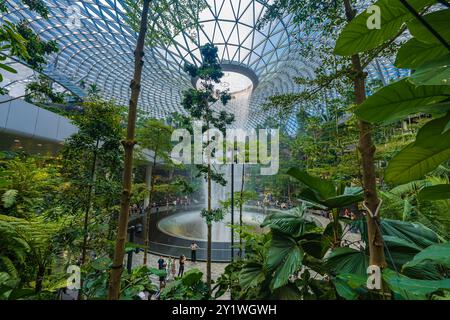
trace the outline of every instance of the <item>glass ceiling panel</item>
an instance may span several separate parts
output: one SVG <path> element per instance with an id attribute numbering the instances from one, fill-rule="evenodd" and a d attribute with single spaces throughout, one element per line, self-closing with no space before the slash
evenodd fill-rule
<path id="1" fill-rule="evenodd" d="M 198 28 L 192 33 L 184 32 L 175 37 L 170 45 L 160 44 L 155 48 L 147 48 L 142 83 L 142 91 L 138 106 L 154 117 L 163 118 L 176 111 L 182 111 L 180 104 L 182 91 L 192 86 L 191 80 L 182 70 L 185 62 L 200 63 L 199 47 L 211 41 L 219 48 L 219 56 L 223 65 L 233 65 L 248 70 L 257 77 L 258 82 L 249 99 L 248 111 L 252 116 L 246 125 L 251 127 L 262 123 L 268 116 L 267 112 L 262 112 L 260 107 L 270 95 L 291 92 L 297 92 L 301 89 L 293 83 L 293 77 L 305 76 L 309 77 L 313 76 L 312 71 L 319 61 L 305 61 L 298 55 L 295 41 L 292 41 L 292 35 L 301 35 L 301 30 L 293 26 L 290 15 L 270 23 L 260 30 L 255 27 L 271 0 L 204 0 L 209 6 L 199 14 L 200 22 Z M 59 0 L 44 0 L 50 11 L 49 19 L 45 20 L 31 12 L 17 0 L 12 0 L 7 3 L 14 8 L 8 16 L 0 16 L 16 22 L 24 19 L 30 22 L 30 26 L 45 40 L 56 40 L 60 47 L 60 52 L 50 57 L 45 73 L 52 78 L 58 76 L 58 81 L 66 87 L 75 88 L 78 93 L 83 92 L 79 85 L 82 80 L 87 84 L 96 83 L 106 98 L 113 98 L 119 103 L 127 105 L 129 97 L 129 82 L 133 74 L 134 64 L 133 53 L 137 36 L 135 31 L 125 24 L 125 0 L 83 0 L 79 1 Z M 380 79 L 385 82 L 405 75 L 407 71 L 395 69 L 387 59 L 380 59 L 369 66 L 367 71 L 371 77 Z M 71 23 L 72 5 L 76 5 L 80 12 L 79 27 Z M 230 111 L 234 110 L 236 106 L 231 106 Z"/>

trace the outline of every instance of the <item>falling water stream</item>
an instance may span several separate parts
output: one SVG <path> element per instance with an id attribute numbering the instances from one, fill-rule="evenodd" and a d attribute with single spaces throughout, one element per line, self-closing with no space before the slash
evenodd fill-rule
<path id="1" fill-rule="evenodd" d="M 189 211 L 169 216 L 161 221 L 158 226 L 160 230 L 170 235 L 193 240 L 206 240 L 207 236 L 207 226 L 199 211 Z M 251 85 L 250 87 L 232 94 L 232 99 L 226 107 L 226 110 L 235 114 L 235 127 L 241 129 L 245 128 L 249 115 L 249 106 L 250 98 L 253 88 Z M 222 173 L 224 178 L 228 183 L 224 186 L 212 181 L 211 187 L 212 203 L 212 209 L 220 208 L 220 202 L 229 199 L 231 194 L 231 164 L 227 164 L 221 165 L 215 164 L 214 168 L 216 172 Z M 225 216 L 223 221 L 213 223 L 212 230 L 212 240 L 215 242 L 229 242 L 231 238 L 231 231 L 230 227 L 231 219 L 231 214 L 228 212 Z M 264 218 L 264 215 L 260 213 L 243 211 L 243 224 L 250 225 L 258 229 Z M 234 192 L 240 192 L 242 184 L 242 176 L 243 164 L 236 164 L 234 167 Z M 234 213 L 234 223 L 239 224 L 239 208 L 235 206 Z M 207 182 L 204 181 L 203 187 L 205 202 L 205 208 L 207 208 Z"/>

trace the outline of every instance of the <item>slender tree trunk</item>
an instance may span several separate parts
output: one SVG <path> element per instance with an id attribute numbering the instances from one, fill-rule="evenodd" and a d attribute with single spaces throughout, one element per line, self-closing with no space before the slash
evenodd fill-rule
<path id="1" fill-rule="evenodd" d="M 140 92 L 140 86 L 144 61 L 143 62 L 145 40 L 147 29 L 150 0 L 144 0 L 139 34 L 136 48 L 134 53 L 135 57 L 135 64 L 134 77 L 130 84 L 131 92 L 131 97 L 129 103 L 127 134 L 126 139 L 123 143 L 125 153 L 123 183 L 123 189 L 121 197 L 121 208 L 119 217 L 118 230 L 115 248 L 113 263 L 109 282 L 108 299 L 113 300 L 119 299 L 120 291 L 120 281 L 123 268 L 123 263 L 125 251 L 125 245 L 127 238 L 127 232 L 129 213 L 129 207 L 131 194 L 133 161 L 133 151 L 135 143 L 135 131 L 138 99 Z"/>
<path id="2" fill-rule="evenodd" d="M 240 243 L 239 252 L 239 257 L 242 257 L 242 249 L 243 245 L 242 241 L 242 237 L 243 217 L 243 192 L 244 188 L 245 168 L 245 164 L 243 164 L 242 167 L 242 177 L 240 193 L 239 213 L 239 222 L 240 226 L 239 237 L 239 245 Z"/>
<path id="3" fill-rule="evenodd" d="M 41 265 L 39 265 L 36 277 L 35 292 L 36 293 L 40 293 L 42 290 L 42 285 L 45 274 L 45 267 Z"/>
<path id="4" fill-rule="evenodd" d="M 99 144 L 99 140 L 97 138 L 96 147 L 93 156 L 93 160 L 90 175 L 90 183 L 88 189 L 88 196 L 86 205 L 84 221 L 83 240 L 82 248 L 81 265 L 85 264 L 86 260 L 87 247 L 88 237 L 89 215 L 91 208 L 92 196 L 94 188 L 95 181 L 95 177 L 97 158 Z M 80 288 L 77 295 L 77 300 L 80 300 L 82 297 L 83 279 L 81 279 L 80 284 Z"/>
<path id="5" fill-rule="evenodd" d="M 375 213 L 379 203 L 376 187 L 376 175 L 374 161 L 375 146 L 374 146 L 371 133 L 372 127 L 370 124 L 363 121 L 359 121 L 359 129 L 360 133 L 359 142 L 359 149 L 361 156 L 363 185 L 366 204 L 372 213 Z M 380 267 L 385 267 L 386 265 L 383 240 L 381 231 L 377 225 L 381 221 L 379 216 L 373 218 L 367 213 L 368 238 L 368 242 L 370 257 L 370 265 L 376 265 Z M 357 54 L 351 57 L 354 76 L 354 83 L 355 103 L 358 105 L 364 102 L 366 98 L 365 89 L 365 74 L 362 68 L 359 55 Z M 352 21 L 356 14 L 351 5 L 350 0 L 344 0 L 345 9 L 347 20 Z"/>
<path id="6" fill-rule="evenodd" d="M 211 271 L 212 249 L 212 222 L 208 221 L 207 228 L 207 284 L 210 295 L 211 293 Z M 211 214 L 212 209 L 211 200 L 211 165 L 208 161 L 208 175 L 207 179 L 208 197 L 208 214 Z"/>
<path id="7" fill-rule="evenodd" d="M 147 266 L 147 260 L 150 236 L 150 231 L 151 215 L 152 205 L 151 207 L 153 193 L 154 185 L 154 174 L 156 163 L 157 154 L 157 150 L 155 150 L 155 152 L 151 175 L 150 179 L 151 179 L 150 183 L 149 200 L 149 204 L 150 210 L 148 210 L 146 218 L 145 226 L 144 239 L 144 251 L 143 264 Z"/>
<path id="8" fill-rule="evenodd" d="M 82 250 L 81 265 L 83 265 L 86 261 L 87 242 L 88 236 L 89 215 L 91 207 L 91 203 L 93 190 L 93 186 L 95 182 L 95 176 L 97 157 L 99 142 L 98 138 L 96 144 L 96 148 L 93 155 L 93 160 L 90 175 L 90 183 L 88 189 L 88 195 L 85 212 L 84 223 L 84 228 L 83 241 Z"/>

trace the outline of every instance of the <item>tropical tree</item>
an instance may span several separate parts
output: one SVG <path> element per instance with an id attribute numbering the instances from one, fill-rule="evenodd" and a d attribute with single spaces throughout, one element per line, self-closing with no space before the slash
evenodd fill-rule
<path id="1" fill-rule="evenodd" d="M 125 246 L 127 235 L 127 230 L 132 181 L 133 157 L 133 150 L 136 143 L 135 138 L 138 98 L 139 98 L 141 81 L 144 62 L 143 58 L 145 53 L 144 48 L 145 44 L 152 47 L 160 41 L 170 42 L 176 35 L 182 31 L 190 28 L 198 22 L 198 14 L 203 8 L 201 1 L 191 1 L 173 2 L 168 0 L 160 1 L 143 0 L 141 1 L 127 1 L 127 23 L 138 33 L 138 37 L 134 53 L 135 63 L 134 74 L 130 84 L 131 88 L 131 93 L 128 113 L 127 130 L 126 137 L 123 144 L 125 150 L 123 180 L 123 186 L 116 244 L 114 255 L 113 266 L 111 272 L 109 291 L 108 298 L 113 300 L 118 299 L 120 290 L 120 276 L 122 272 Z M 149 15 L 151 4 L 152 4 L 151 19 L 149 22 Z M 164 26 L 164 32 L 160 29 Z"/>
<path id="2" fill-rule="evenodd" d="M 318 227 L 309 216 L 305 206 L 286 212 L 273 213 L 266 218 L 262 226 L 269 228 L 269 233 L 257 235 L 250 233 L 244 233 L 246 256 L 242 259 L 231 263 L 217 281 L 216 297 L 222 296 L 229 288 L 234 299 L 286 299 L 290 300 L 309 299 L 382 299 L 390 298 L 399 299 L 430 299 L 433 294 L 443 298 L 450 288 L 448 280 L 448 259 L 442 258 L 447 255 L 448 243 L 442 241 L 441 237 L 421 224 L 385 219 L 381 220 L 381 228 L 385 243 L 385 248 L 389 266 L 383 270 L 382 276 L 387 286 L 380 292 L 368 290 L 366 270 L 369 265 L 367 244 L 368 238 L 367 225 L 362 218 L 354 222 L 354 226 L 359 230 L 362 240 L 359 248 L 353 244 L 335 248 L 328 239 L 327 230 Z"/>
<path id="3" fill-rule="evenodd" d="M 217 53 L 218 49 L 209 43 L 199 48 L 202 58 L 202 64 L 198 67 L 187 63 L 184 68 L 187 73 L 194 78 L 198 77 L 201 81 L 201 88 L 188 90 L 183 93 L 182 105 L 189 114 L 192 120 L 200 120 L 202 123 L 202 133 L 207 134 L 207 145 L 210 144 L 213 138 L 209 130 L 212 128 L 216 128 L 224 134 L 227 126 L 234 121 L 234 115 L 228 113 L 224 111 L 216 112 L 213 107 L 220 101 L 221 105 L 226 105 L 231 98 L 227 91 L 216 91 L 214 84 L 220 83 L 220 79 L 224 76 L 220 66 Z M 208 230 L 207 241 L 208 241 L 207 250 L 207 282 L 209 290 L 211 290 L 211 261 L 212 239 L 212 223 L 223 219 L 223 211 L 219 208 L 212 208 L 212 180 L 224 186 L 226 182 L 220 173 L 215 172 L 212 163 L 212 151 L 216 152 L 216 150 L 211 150 L 207 155 L 206 165 L 197 165 L 199 172 L 205 179 L 207 183 L 207 208 L 201 212 L 206 221 Z"/>
<path id="4" fill-rule="evenodd" d="M 163 123 L 162 121 L 150 118 L 140 125 L 137 131 L 137 139 L 140 149 L 149 150 L 153 153 L 150 156 L 151 166 L 149 198 L 149 208 L 147 208 L 147 216 L 144 228 L 144 253 L 143 262 L 145 266 L 147 263 L 147 256 L 150 234 L 150 227 L 151 205 L 153 202 L 153 195 L 155 191 L 155 174 L 157 163 L 157 161 L 164 162 L 170 162 L 169 154 L 172 148 L 171 136 L 172 134 L 173 128 Z"/>
<path id="5" fill-rule="evenodd" d="M 91 211 L 94 207 L 97 216 L 99 209 L 104 205 L 108 210 L 114 204 L 110 202 L 115 200 L 119 193 L 120 175 L 122 164 L 120 157 L 122 151 L 120 143 L 123 131 L 121 123 L 121 108 L 112 102 L 100 100 L 95 100 L 84 103 L 83 112 L 75 115 L 72 121 L 78 128 L 78 132 L 67 139 L 61 152 L 62 160 L 61 172 L 70 184 L 65 188 L 66 202 L 77 212 L 81 207 L 84 212 L 83 235 L 83 242 L 81 248 L 81 264 L 85 263 L 88 244 Z"/>
<path id="6" fill-rule="evenodd" d="M 385 124 L 401 120 L 408 116 L 423 113 L 432 114 L 435 119 L 424 125 L 417 135 L 416 140 L 401 151 L 390 161 L 385 176 L 386 181 L 395 184 L 402 184 L 419 179 L 449 159 L 449 148 L 447 144 L 448 124 L 448 98 L 449 94 L 448 77 L 448 67 L 445 63 L 448 59 L 448 46 L 449 36 L 443 21 L 448 17 L 450 10 L 446 9 L 432 12 L 425 15 L 420 19 L 413 17 L 408 8 L 403 8 L 404 16 L 400 24 L 406 26 L 413 37 L 405 43 L 398 51 L 395 64 L 399 67 L 412 68 L 416 70 L 412 76 L 394 83 L 378 91 L 356 110 L 356 114 L 361 118 L 373 123 Z M 438 191 L 447 188 L 446 184 L 432 188 L 437 198 Z M 383 27 L 380 31 L 384 39 L 389 38 L 389 32 Z M 369 45 L 365 40 L 357 50 L 366 50 Z M 426 1 L 420 5 L 431 5 L 434 1 Z M 423 25 L 423 20 L 430 25 L 431 30 Z M 414 7 L 411 11 L 420 10 L 422 7 Z"/>
<path id="7" fill-rule="evenodd" d="M 242 181 L 241 190 L 239 191 L 235 192 L 233 197 L 231 197 L 225 201 L 220 202 L 223 209 L 229 211 L 231 208 L 232 202 L 234 207 L 239 209 L 239 221 L 238 226 L 239 226 L 238 230 L 239 238 L 239 256 L 242 256 L 243 246 L 243 240 L 242 235 L 244 231 L 243 218 L 243 206 L 248 202 L 252 200 L 257 199 L 257 193 L 250 191 L 243 191 L 243 183 Z M 244 179 L 244 177 L 241 178 Z"/>
<path id="8" fill-rule="evenodd" d="M 367 21 L 373 21 L 372 13 L 365 11 L 358 15 L 350 0 L 343 1 L 343 6 L 337 3 L 330 3 L 326 4 L 308 1 L 303 2 L 279 0 L 270 6 L 268 12 L 262 22 L 269 20 L 288 12 L 294 15 L 297 22 L 307 21 L 312 24 L 316 22 L 320 22 L 321 33 L 323 37 L 333 38 L 342 31 L 333 51 L 330 51 L 330 43 L 333 48 L 333 43 L 325 41 L 317 46 L 317 42 L 312 43 L 307 41 L 303 48 L 306 54 L 314 54 L 318 51 L 323 51 L 322 55 L 327 55 L 328 59 L 322 59 L 321 65 L 316 69 L 316 75 L 314 79 L 298 79 L 299 84 L 306 84 L 308 89 L 298 94 L 278 96 L 271 99 L 271 105 L 278 105 L 282 108 L 288 108 L 301 101 L 312 99 L 320 99 L 319 92 L 330 85 L 337 88 L 341 87 L 345 89 L 347 85 L 352 84 L 355 104 L 359 105 L 365 101 L 366 87 L 364 68 L 379 55 L 391 55 L 397 46 L 396 39 L 404 33 L 407 24 L 419 25 L 418 29 L 424 32 L 424 28 L 415 18 L 417 11 L 426 10 L 436 1 L 414 1 L 409 8 L 402 3 L 397 1 L 381 0 L 374 3 L 380 8 L 380 29 L 367 27 Z M 362 175 L 365 194 L 365 201 L 371 212 L 375 212 L 379 204 L 376 187 L 376 179 L 374 161 L 374 150 L 370 126 L 367 118 L 360 117 L 359 126 L 360 133 L 359 150 L 361 154 Z M 372 231 L 373 239 L 369 244 L 373 264 L 382 266 L 386 263 L 383 254 L 381 236 L 378 232 L 379 217 L 372 218 L 368 216 L 368 223 Z M 405 47 L 403 56 L 414 57 Z M 313 34 L 316 30 L 312 27 L 308 33 Z M 308 19 L 300 19 L 303 17 L 311 17 Z"/>
<path id="9" fill-rule="evenodd" d="M 289 175 L 300 181 L 308 187 L 300 191 L 299 198 L 307 203 L 320 209 L 331 210 L 332 212 L 332 220 L 327 228 L 332 235 L 331 243 L 333 247 L 340 247 L 343 233 L 340 216 L 340 209 L 344 208 L 362 201 L 364 199 L 362 187 L 348 187 L 341 180 L 336 186 L 332 181 L 309 175 L 307 172 L 292 167 L 287 173 Z"/>
<path id="10" fill-rule="evenodd" d="M 30 266 L 35 272 L 34 287 L 36 293 L 41 292 L 44 279 L 48 268 L 50 268 L 56 256 L 63 247 L 64 244 L 58 236 L 63 233 L 68 221 L 51 222 L 47 221 L 42 216 L 33 218 L 27 220 L 8 216 L 0 215 L 0 236 L 3 249 L 1 259 L 9 274 L 13 276 L 18 276 L 16 268 L 26 265 Z M 14 264 L 8 263 L 14 261 Z"/>

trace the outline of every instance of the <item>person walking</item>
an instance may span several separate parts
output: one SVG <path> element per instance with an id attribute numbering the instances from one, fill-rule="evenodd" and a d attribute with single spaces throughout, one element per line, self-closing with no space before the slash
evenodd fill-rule
<path id="1" fill-rule="evenodd" d="M 171 257 L 171 262 L 170 271 L 172 275 L 172 279 L 175 279 L 176 271 L 176 259 L 173 257 Z"/>
<path id="2" fill-rule="evenodd" d="M 186 258 L 183 254 L 182 256 L 181 254 L 179 264 L 179 268 L 178 277 L 182 277 L 184 273 L 184 266 L 185 264 Z"/>
<path id="3" fill-rule="evenodd" d="M 158 269 L 161 270 L 168 272 L 167 271 L 166 269 L 167 265 L 165 261 L 161 255 L 158 261 L 157 260 L 158 265 Z M 165 285 L 166 276 L 159 276 L 160 286 Z"/>
<path id="4" fill-rule="evenodd" d="M 196 261 L 196 255 L 197 249 L 200 247 L 194 242 L 193 241 L 190 247 L 191 249 L 191 260 L 194 264 Z"/>

